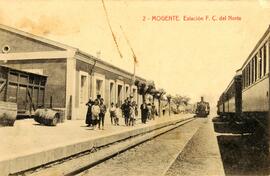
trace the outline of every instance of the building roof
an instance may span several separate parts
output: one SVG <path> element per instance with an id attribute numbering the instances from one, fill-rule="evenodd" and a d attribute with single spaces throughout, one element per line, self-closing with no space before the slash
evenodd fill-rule
<path id="1" fill-rule="evenodd" d="M 39 36 L 29 33 L 7 26 L 0 24 L 0 30 L 3 30 L 23 36 L 29 39 L 35 40 L 36 41 L 54 46 L 59 48 L 60 49 L 68 50 L 70 51 L 74 51 L 75 55 L 81 55 L 85 58 L 90 59 L 94 61 L 96 61 L 102 64 L 110 67 L 114 69 L 130 76 L 134 75 L 133 74 L 125 70 L 113 65 L 98 58 L 86 52 L 82 51 L 77 48 L 67 45 L 51 40 L 47 39 L 43 37 Z M 147 80 L 141 77 L 137 76 L 135 78 L 145 81 Z"/>
<path id="2" fill-rule="evenodd" d="M 77 50 L 77 48 L 72 47 L 55 41 L 47 39 L 43 37 L 32 34 L 27 32 L 10 27 L 2 24 L 0 24 L 0 29 L 3 30 L 14 33 L 18 34 L 27 38 L 28 38 L 44 43 L 52 45 L 62 49 L 69 50 Z"/>

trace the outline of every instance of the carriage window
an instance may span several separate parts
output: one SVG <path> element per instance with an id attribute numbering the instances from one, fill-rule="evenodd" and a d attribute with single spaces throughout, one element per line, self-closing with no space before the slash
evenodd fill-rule
<path id="1" fill-rule="evenodd" d="M 252 59 L 251 62 L 251 83 L 255 82 L 254 81 L 254 59 Z"/>
<path id="2" fill-rule="evenodd" d="M 255 63 L 255 67 L 254 65 L 255 69 L 255 83 L 257 79 L 257 57 L 256 56 L 254 57 Z"/>
<path id="3" fill-rule="evenodd" d="M 261 78 L 262 74 L 262 62 L 261 55 L 259 55 L 259 80 Z"/>
<path id="4" fill-rule="evenodd" d="M 245 88 L 245 68 L 242 73 L 243 76 L 242 81 L 243 88 Z"/>
<path id="5" fill-rule="evenodd" d="M 253 84 L 252 83 L 252 64 L 250 60 L 249 67 L 249 71 L 250 77 L 249 75 L 250 79 L 249 77 L 250 81 L 249 79 L 249 85 Z"/>
<path id="6" fill-rule="evenodd" d="M 245 71 L 246 75 L 246 88 L 248 85 L 248 69 L 246 67 Z"/>
<path id="7" fill-rule="evenodd" d="M 244 77 L 245 81 L 245 87 L 247 87 L 247 68 L 245 68 L 245 73 L 244 71 L 245 75 L 244 73 L 245 79 Z"/>
<path id="8" fill-rule="evenodd" d="M 249 63 L 247 68 L 248 76 L 248 87 L 250 84 L 250 65 Z"/>
<path id="9" fill-rule="evenodd" d="M 263 48 L 263 76 L 267 75 L 266 74 L 266 61 L 267 63 L 266 59 L 267 61 L 266 56 L 266 43 Z"/>
<path id="10" fill-rule="evenodd" d="M 248 67 L 246 67 L 246 87 L 248 87 Z"/>

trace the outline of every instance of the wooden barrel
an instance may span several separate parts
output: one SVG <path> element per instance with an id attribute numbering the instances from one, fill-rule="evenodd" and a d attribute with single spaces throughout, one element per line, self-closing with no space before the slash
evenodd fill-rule
<path id="1" fill-rule="evenodd" d="M 0 101 L 0 127 L 7 126 L 13 126 L 15 122 L 17 114 L 17 104 L 12 102 L 8 102 Z"/>
<path id="2" fill-rule="evenodd" d="M 57 124 L 60 120 L 60 113 L 54 110 L 50 109 L 38 109 L 35 111 L 34 120 L 37 122 L 44 125 L 49 126 L 56 126 Z"/>

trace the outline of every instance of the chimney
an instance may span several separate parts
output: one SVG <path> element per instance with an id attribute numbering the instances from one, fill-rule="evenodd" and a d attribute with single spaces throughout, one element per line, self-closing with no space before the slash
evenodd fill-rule
<path id="1" fill-rule="evenodd" d="M 205 101 L 204 100 L 204 97 L 201 97 L 201 102 Z"/>

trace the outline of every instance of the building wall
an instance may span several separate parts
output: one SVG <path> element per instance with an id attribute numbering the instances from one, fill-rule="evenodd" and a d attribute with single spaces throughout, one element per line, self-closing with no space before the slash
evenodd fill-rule
<path id="1" fill-rule="evenodd" d="M 138 103 L 139 97 L 137 94 L 137 90 L 136 86 L 131 86 L 132 80 L 126 77 L 132 77 L 129 75 L 125 75 L 125 72 L 121 75 L 102 69 L 96 66 L 94 68 L 92 63 L 90 64 L 77 59 L 76 62 L 76 79 L 75 83 L 76 85 L 75 102 L 75 107 L 76 115 L 75 119 L 84 119 L 87 111 L 87 107 L 85 106 L 86 102 L 84 103 L 80 101 L 82 94 L 80 90 L 81 86 L 81 79 L 82 73 L 88 77 L 89 81 L 87 86 L 88 92 L 86 96 L 89 98 L 91 97 L 95 99 L 98 93 L 98 89 L 101 88 L 100 92 L 99 92 L 104 100 L 107 107 L 110 107 L 110 103 L 123 103 L 125 98 L 130 96 L 134 92 L 130 91 L 134 89 L 135 95 L 134 99 Z M 118 96 L 120 86 L 122 87 L 122 91 L 120 96 Z M 103 85 L 99 86 L 100 82 Z M 91 73 L 91 68 L 92 69 L 92 76 Z M 126 92 L 126 88 L 129 90 Z"/>
<path id="2" fill-rule="evenodd" d="M 105 100 L 105 104 L 109 107 L 111 102 L 118 103 L 116 102 L 123 103 L 124 99 L 134 92 L 133 99 L 135 101 L 140 105 L 142 101 L 142 97 L 137 94 L 136 87 L 132 87 L 132 74 L 118 68 L 95 58 L 74 48 L 60 45 L 59 43 L 40 39 L 30 34 L 20 32 L 15 30 L 4 28 L 0 28 L 0 53 L 4 46 L 8 46 L 9 50 L 8 52 L 2 55 L 10 54 L 5 61 L 0 61 L 1 64 L 18 69 L 45 75 L 48 76 L 45 94 L 45 106 L 50 106 L 50 96 L 53 100 L 53 107 L 58 108 L 65 109 L 65 114 L 68 119 L 84 119 L 87 109 L 85 105 L 89 98 L 90 97 L 96 98 L 100 86 L 100 93 Z M 120 97 L 118 95 L 119 86 L 122 86 L 122 93 Z M 97 64 L 94 68 L 93 66 L 95 60 Z M 61 51 L 66 51 L 66 53 L 61 53 Z M 138 78 L 142 80 L 144 78 Z M 91 68 L 93 72 L 91 73 Z"/>
<path id="3" fill-rule="evenodd" d="M 44 75 L 48 76 L 46 85 L 45 96 L 45 106 L 49 107 L 50 103 L 50 98 L 52 95 L 53 103 L 53 107 L 56 108 L 65 108 L 66 104 L 66 60 L 64 59 L 50 59 L 46 60 L 25 60 L 9 61 L 6 63 L 1 65 L 6 65 L 10 67 L 22 70 L 26 70 L 31 72 L 31 70 L 34 72 L 38 71 L 39 72 L 43 72 Z"/>
<path id="4" fill-rule="evenodd" d="M 10 48 L 10 53 L 27 52 L 46 51 L 64 50 L 54 46 L 29 38 L 1 29 L 0 30 L 0 49 L 1 51 L 3 46 L 8 45 Z"/>
<path id="5" fill-rule="evenodd" d="M 68 59 L 69 66 L 67 63 L 67 59 L 43 59 L 7 61 L 7 63 L 3 64 L 18 69 L 41 73 L 48 76 L 45 95 L 45 104 L 48 108 L 50 104 L 50 98 L 52 95 L 53 101 L 53 107 L 58 108 L 65 109 L 66 118 L 74 120 L 79 119 L 84 119 L 87 111 L 87 106 L 85 105 L 90 97 L 96 98 L 97 92 L 97 81 L 102 81 L 102 87 L 101 94 L 105 101 L 106 106 L 109 107 L 111 102 L 116 103 L 123 103 L 125 98 L 130 96 L 134 89 L 135 94 L 132 100 L 136 101 L 139 106 L 142 102 L 142 96 L 137 94 L 137 87 L 131 85 L 131 80 L 125 77 L 125 74 L 120 75 L 95 67 L 91 77 L 90 72 L 92 65 L 88 63 L 82 62 L 73 58 Z M 117 96 L 119 86 L 122 86 L 122 93 L 120 97 Z M 129 89 L 127 93 L 125 92 L 127 87 Z M 113 87 L 109 87 L 112 83 Z M 82 79 L 86 79 L 83 82 Z"/>

